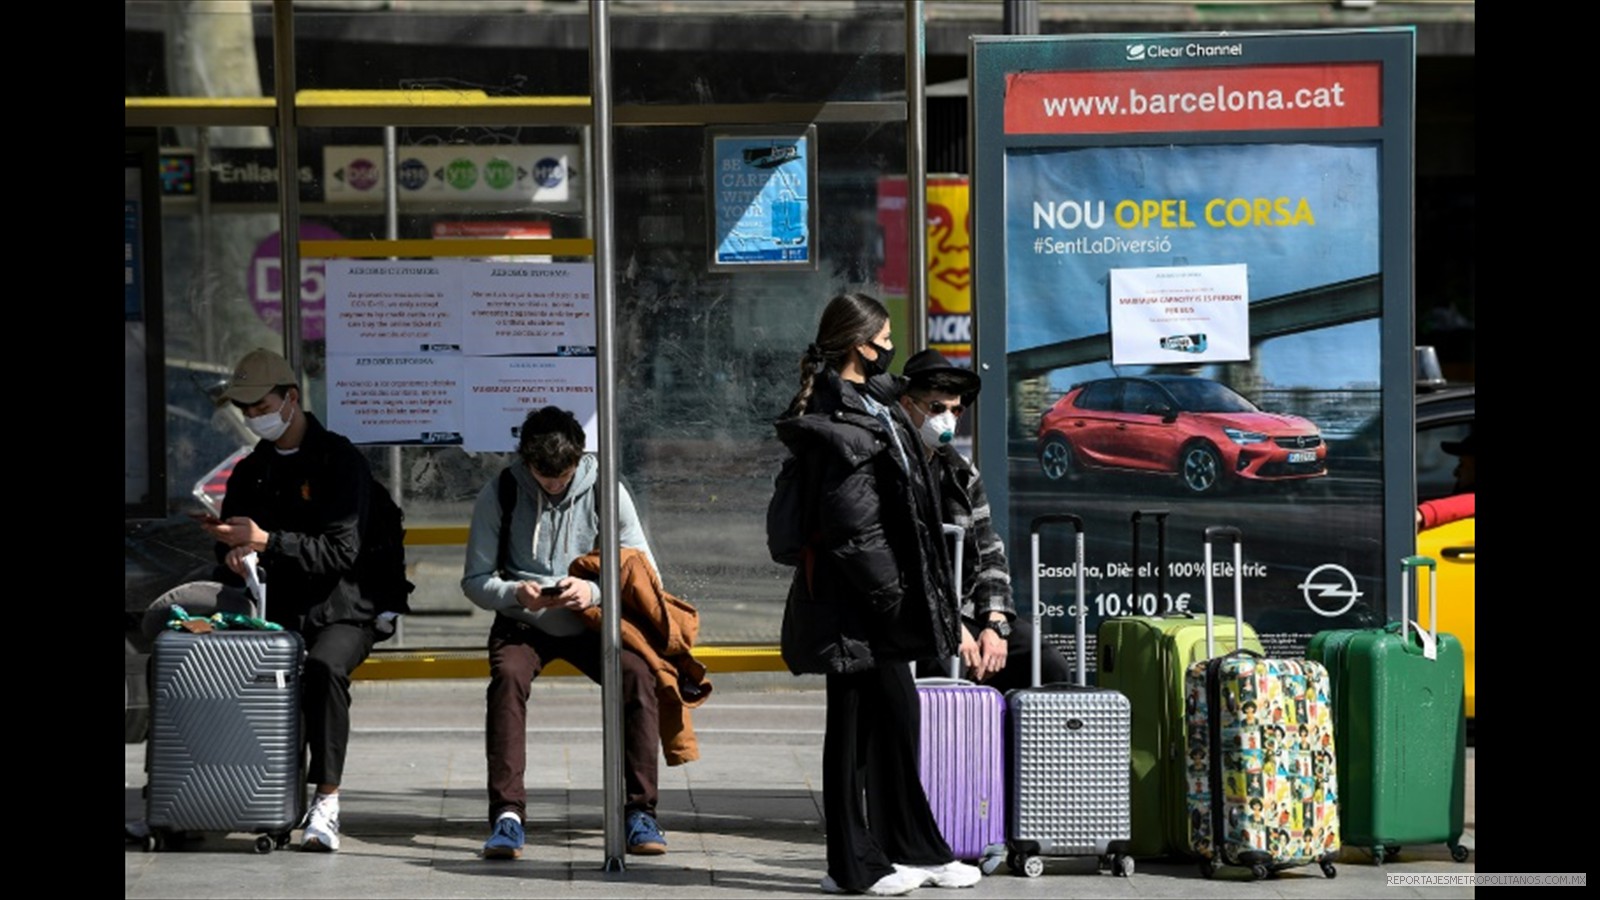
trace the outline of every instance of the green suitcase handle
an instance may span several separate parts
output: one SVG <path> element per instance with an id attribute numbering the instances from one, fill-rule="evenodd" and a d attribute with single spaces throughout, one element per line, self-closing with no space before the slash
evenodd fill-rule
<path id="1" fill-rule="evenodd" d="M 1423 555 L 1412 555 L 1401 558 L 1402 576 L 1402 613 L 1400 632 L 1403 642 L 1409 646 L 1410 606 L 1410 589 L 1414 571 L 1427 568 L 1429 575 L 1430 622 L 1429 628 L 1432 635 L 1436 640 L 1438 632 L 1437 620 L 1439 603 L 1437 581 L 1437 563 L 1434 558 Z M 1418 599 L 1420 605 L 1420 592 Z"/>

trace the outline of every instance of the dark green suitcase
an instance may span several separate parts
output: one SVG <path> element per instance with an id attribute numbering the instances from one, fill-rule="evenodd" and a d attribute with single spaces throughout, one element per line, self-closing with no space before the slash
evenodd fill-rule
<path id="1" fill-rule="evenodd" d="M 1131 705 L 1131 759 L 1130 788 L 1132 831 L 1128 852 L 1135 857 L 1187 856 L 1190 831 L 1187 806 L 1186 759 L 1185 674 L 1191 663 L 1207 658 L 1205 618 L 1188 613 L 1163 616 L 1107 617 L 1097 628 L 1097 686 L 1124 693 Z M 1220 616 L 1214 619 L 1219 654 L 1236 650 L 1234 619 Z M 1141 516 L 1154 517 L 1160 537 L 1157 554 L 1158 572 L 1164 576 L 1164 534 L 1166 511 L 1142 511 L 1134 514 L 1135 536 Z M 1244 625 L 1245 648 L 1261 653 L 1265 652 L 1253 627 Z M 1164 592 L 1164 578 L 1158 578 L 1158 590 Z M 1137 540 L 1133 567 L 1138 571 Z"/>
<path id="2" fill-rule="evenodd" d="M 1323 631 L 1312 637 L 1306 656 L 1323 664 L 1330 673 L 1333 701 L 1335 753 L 1341 788 L 1340 805 L 1341 843 L 1368 849 L 1379 864 L 1406 845 L 1445 843 L 1458 863 L 1467 860 L 1470 851 L 1458 842 L 1464 829 L 1465 754 L 1464 663 L 1462 645 L 1453 634 L 1437 634 L 1437 602 L 1430 602 L 1433 652 L 1429 657 L 1425 636 L 1410 625 L 1410 586 L 1419 568 L 1430 573 L 1430 598 L 1436 596 L 1436 561 L 1428 557 L 1414 556 L 1403 559 L 1402 622 L 1375 629 Z"/>

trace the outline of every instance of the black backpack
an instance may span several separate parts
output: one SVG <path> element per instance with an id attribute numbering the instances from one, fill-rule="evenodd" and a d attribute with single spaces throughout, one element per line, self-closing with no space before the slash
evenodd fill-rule
<path id="1" fill-rule="evenodd" d="M 406 578 L 404 514 L 385 487 L 372 476 L 368 470 L 369 492 L 367 520 L 361 534 L 361 548 L 356 565 L 357 581 L 364 596 L 373 601 L 376 612 L 404 614 L 410 612 L 408 596 L 416 587 Z"/>
<path id="2" fill-rule="evenodd" d="M 404 514 L 385 486 L 377 480 L 363 457 L 362 468 L 368 481 L 368 502 L 367 515 L 360 527 L 360 549 L 356 563 L 356 580 L 362 595 L 373 602 L 376 613 L 406 614 L 410 612 L 409 595 L 416 587 L 406 576 Z M 352 452 L 360 453 L 352 444 L 341 436 L 330 433 L 329 452 L 341 442 Z M 380 628 L 379 641 L 393 635 L 391 631 Z"/>

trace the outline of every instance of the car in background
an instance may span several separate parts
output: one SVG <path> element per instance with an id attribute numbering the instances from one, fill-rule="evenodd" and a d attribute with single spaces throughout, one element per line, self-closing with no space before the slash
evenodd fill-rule
<path id="1" fill-rule="evenodd" d="M 1038 456 L 1045 477 L 1055 482 L 1086 471 L 1131 472 L 1174 477 L 1189 493 L 1208 495 L 1231 483 L 1293 481 L 1325 476 L 1327 449 L 1317 425 L 1301 416 L 1266 412 L 1221 382 L 1195 376 L 1154 374 L 1098 379 L 1075 385 L 1042 416 L 1038 430 Z"/>
<path id="2" fill-rule="evenodd" d="M 145 610 L 158 596 L 185 582 L 208 578 L 216 565 L 214 542 L 187 514 L 200 509 L 177 496 L 168 498 L 169 514 L 158 517 L 125 519 L 125 741 L 143 741 L 149 724 L 147 672 L 151 643 L 142 626 Z M 195 484 L 194 498 L 209 509 L 200 489 L 220 477 L 223 487 L 232 462 L 238 458 L 240 448 L 255 441 L 236 409 L 216 403 L 231 373 L 230 366 L 170 358 L 166 363 L 165 412 L 167 471 L 172 484 Z"/>
<path id="3" fill-rule="evenodd" d="M 1417 554 L 1436 560 L 1439 603 L 1437 626 L 1438 632 L 1453 635 L 1461 642 L 1464 660 L 1464 693 L 1465 717 L 1469 723 L 1475 721 L 1475 516 L 1456 520 L 1419 532 L 1417 538 Z M 1430 602 L 1425 585 L 1415 615 L 1417 621 L 1425 626 L 1430 622 Z"/>
<path id="4" fill-rule="evenodd" d="M 1457 472 L 1460 457 L 1445 450 L 1445 444 L 1457 444 L 1473 434 L 1475 427 L 1475 384 L 1447 381 L 1439 375 L 1439 365 L 1430 348 L 1419 347 L 1415 405 L 1416 490 L 1419 503 L 1458 493 Z M 1465 671 L 1465 716 L 1469 723 L 1475 723 L 1475 515 L 1418 532 L 1416 552 L 1436 561 L 1439 598 L 1438 629 L 1455 636 L 1462 642 Z M 1420 604 L 1416 620 L 1427 624 L 1430 609 Z"/>

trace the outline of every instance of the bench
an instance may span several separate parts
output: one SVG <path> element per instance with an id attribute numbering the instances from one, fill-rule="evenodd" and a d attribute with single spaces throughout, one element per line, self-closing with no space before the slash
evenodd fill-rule
<path id="1" fill-rule="evenodd" d="M 459 649 L 374 651 L 352 675 L 355 680 L 394 680 L 413 679 L 488 678 L 489 668 L 486 649 Z M 693 656 L 707 667 L 709 674 L 740 672 L 787 672 L 777 644 L 703 645 L 693 651 Z M 554 660 L 543 669 L 542 676 L 573 676 L 582 674 L 564 660 Z"/>
<path id="2" fill-rule="evenodd" d="M 486 649 L 480 648 L 417 649 L 375 650 L 352 675 L 353 679 L 370 681 L 416 679 L 488 678 L 489 667 Z M 693 651 L 694 657 L 703 663 L 711 674 L 737 672 L 787 672 L 777 644 L 725 644 L 700 646 Z M 463 526 L 412 526 L 407 529 L 405 542 L 407 546 L 434 546 L 465 545 L 469 530 Z M 554 660 L 540 674 L 555 676 L 574 676 L 582 674 L 565 660 Z"/>

